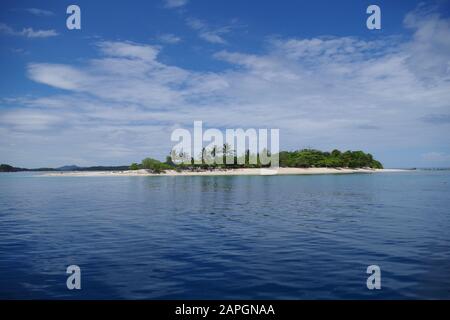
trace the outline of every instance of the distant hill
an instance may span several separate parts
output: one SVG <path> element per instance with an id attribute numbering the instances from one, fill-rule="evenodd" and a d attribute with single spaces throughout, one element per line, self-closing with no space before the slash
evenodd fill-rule
<path id="1" fill-rule="evenodd" d="M 34 172 L 39 171 L 111 171 L 118 170 L 116 171 L 128 170 L 130 166 L 99 166 L 85 167 L 81 167 L 74 165 L 68 165 L 56 168 L 36 168 L 32 169 L 15 167 L 7 164 L 0 164 L 0 172 L 17 172 L 30 171 Z"/>
<path id="2" fill-rule="evenodd" d="M 0 172 L 14 172 L 25 171 L 28 169 L 14 167 L 10 165 L 6 164 L 1 164 L 0 167 Z"/>

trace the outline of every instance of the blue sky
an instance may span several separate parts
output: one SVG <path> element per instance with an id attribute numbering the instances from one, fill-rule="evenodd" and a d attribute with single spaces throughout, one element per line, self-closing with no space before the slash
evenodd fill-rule
<path id="1" fill-rule="evenodd" d="M 16 1 L 1 1 L 0 9 L 0 162 L 26 167 L 57 166 L 68 164 L 89 165 L 120 165 L 138 161 L 147 156 L 163 159 L 173 145 L 169 136 L 175 128 L 192 128 L 193 120 L 202 120 L 207 128 L 280 128 L 280 148 L 291 150 L 306 147 L 322 149 L 361 149 L 372 153 L 388 167 L 450 166 L 450 38 L 449 1 L 433 1 L 422 3 L 415 1 L 252 1 L 178 0 L 134 1 Z M 382 17 L 382 30 L 367 30 L 365 9 L 371 4 L 380 5 Z M 81 7 L 82 30 L 68 30 L 65 23 L 67 6 L 74 3 Z"/>

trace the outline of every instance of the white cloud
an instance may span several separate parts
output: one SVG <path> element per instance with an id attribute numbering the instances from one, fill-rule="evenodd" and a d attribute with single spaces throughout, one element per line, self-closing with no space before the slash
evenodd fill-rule
<path id="1" fill-rule="evenodd" d="M 169 34 L 171 33 L 167 34 L 163 34 L 158 37 L 158 40 L 164 43 L 171 44 L 175 44 L 180 42 L 181 40 L 181 38 L 173 34 Z"/>
<path id="2" fill-rule="evenodd" d="M 27 8 L 23 10 L 31 14 L 38 16 L 53 16 L 54 14 L 55 13 L 49 10 L 42 9 L 36 8 Z"/>
<path id="3" fill-rule="evenodd" d="M 177 67 L 168 66 L 160 63 L 156 60 L 159 50 L 154 46 L 135 44 L 127 42 L 102 42 L 97 45 L 104 56 L 100 59 L 92 60 L 89 65 L 76 68 L 66 65 L 39 63 L 29 64 L 28 69 L 28 75 L 32 80 L 49 85 L 56 88 L 86 93 L 105 100 L 127 103 L 137 103 L 144 104 L 151 108 L 156 107 L 160 108 L 175 103 L 182 103 L 182 93 L 177 86 L 183 86 L 189 73 Z"/>
<path id="4" fill-rule="evenodd" d="M 4 125 L 8 125 L 12 126 L 16 129 L 25 131 L 44 130 L 50 127 L 59 123 L 63 123 L 63 119 L 59 116 L 50 114 L 47 112 L 43 112 L 35 110 L 16 110 L 14 111 L 10 111 L 3 113 L 0 122 Z"/>
<path id="5" fill-rule="evenodd" d="M 415 31 L 414 36 L 414 40 L 406 45 L 409 53 L 408 64 L 411 70 L 419 77 L 423 80 L 430 82 L 441 81 L 450 81 L 450 61 L 449 57 L 450 47 L 450 39 L 449 35 L 450 25 L 450 20 L 441 18 L 437 12 L 425 13 L 417 10 L 408 14 L 404 20 L 405 26 Z"/>
<path id="6" fill-rule="evenodd" d="M 186 21 L 187 25 L 193 29 L 195 30 L 199 30 L 207 28 L 206 24 L 200 20 L 198 19 L 192 18 L 188 18 Z"/>
<path id="7" fill-rule="evenodd" d="M 199 33 L 199 37 L 206 41 L 211 43 L 222 44 L 226 44 L 226 41 L 220 36 L 216 33 L 211 31 L 207 31 Z"/>
<path id="8" fill-rule="evenodd" d="M 128 58 L 132 59 L 135 58 L 143 60 L 151 61 L 155 60 L 159 50 L 156 47 L 147 45 L 142 45 L 129 42 L 112 42 L 106 41 L 98 44 L 98 45 L 104 54 L 114 57 Z"/>
<path id="9" fill-rule="evenodd" d="M 209 27 L 206 23 L 198 19 L 192 18 L 188 18 L 186 21 L 187 25 L 192 29 L 198 32 L 198 36 L 202 39 L 210 43 L 217 44 L 227 44 L 227 42 L 222 35 L 230 32 L 232 27 L 228 26 L 217 28 L 213 28 Z"/>
<path id="10" fill-rule="evenodd" d="M 167 8 L 177 8 L 185 6 L 188 2 L 188 0 L 164 0 L 166 9 Z"/>
<path id="11" fill-rule="evenodd" d="M 74 68 L 70 66 L 65 65 L 51 64 L 42 63 L 40 64 L 30 64 L 27 69 L 28 69 L 28 75 L 32 80 L 58 88 L 69 90 L 80 90 L 87 85 L 86 81 L 90 80 L 83 76 L 83 73 Z"/>
<path id="12" fill-rule="evenodd" d="M 14 36 L 21 36 L 29 38 L 44 38 L 51 37 L 59 35 L 58 34 L 55 30 L 52 29 L 48 30 L 35 30 L 32 28 L 24 28 L 20 31 L 16 30 L 9 26 L 3 23 L 0 23 L 0 33 L 3 33 L 7 35 Z"/>

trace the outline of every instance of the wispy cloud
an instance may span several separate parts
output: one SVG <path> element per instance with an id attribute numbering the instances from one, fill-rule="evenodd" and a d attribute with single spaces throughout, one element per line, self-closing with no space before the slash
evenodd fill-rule
<path id="1" fill-rule="evenodd" d="M 25 8 L 23 10 L 31 14 L 38 16 L 53 16 L 54 14 L 55 13 L 49 10 L 42 9 L 36 8 Z"/>
<path id="2" fill-rule="evenodd" d="M 32 64 L 34 63 L 28 65 L 27 69 L 29 77 L 33 80 L 44 84 L 62 89 L 71 90 L 81 90 L 87 84 L 86 80 L 87 80 L 83 73 L 73 67 L 65 65 L 51 64 L 47 64 L 43 63 L 39 64 Z"/>
<path id="3" fill-rule="evenodd" d="M 16 130 L 27 131 L 44 130 L 57 123 L 63 124 L 64 120 L 65 119 L 60 116 L 46 112 L 42 112 L 38 110 L 16 110 L 12 111 L 3 113 L 1 118 L 0 123 L 13 126 Z"/>
<path id="4" fill-rule="evenodd" d="M 30 38 L 45 38 L 57 36 L 59 34 L 54 30 L 53 29 L 47 30 L 34 30 L 32 27 L 24 28 L 21 30 L 16 30 L 9 26 L 3 23 L 0 23 L 0 33 L 1 33 L 12 36 L 20 36 Z"/>
<path id="5" fill-rule="evenodd" d="M 167 8 L 177 8 L 185 6 L 188 2 L 190 0 L 164 0 L 165 6 Z"/>
<path id="6" fill-rule="evenodd" d="M 167 33 L 169 34 L 163 34 L 157 37 L 158 40 L 164 43 L 169 44 L 175 44 L 180 42 L 181 40 L 181 38 L 173 34 Z"/>
<path id="7" fill-rule="evenodd" d="M 29 53 L 30 52 L 22 48 L 10 48 L 10 52 L 15 53 L 13 54 L 18 54 L 25 55 Z"/>
<path id="8" fill-rule="evenodd" d="M 186 21 L 187 25 L 192 29 L 198 32 L 198 36 L 202 39 L 210 43 L 217 44 L 227 44 L 227 41 L 223 37 L 223 35 L 231 31 L 231 27 L 227 26 L 218 28 L 212 28 L 202 21 L 198 19 L 192 18 L 188 18 Z"/>
<path id="9" fill-rule="evenodd" d="M 32 8 L 14 8 L 10 9 L 11 11 L 18 12 L 25 12 L 31 14 L 35 16 L 42 17 L 47 17 L 54 16 L 55 13 L 52 11 L 44 9 L 39 8 L 35 8 L 31 7 Z"/>
<path id="10" fill-rule="evenodd" d="M 130 42 L 117 42 L 106 41 L 98 43 L 98 46 L 104 54 L 112 57 L 116 57 L 134 59 L 143 60 L 147 60 L 151 62 L 155 60 L 158 54 L 159 50 L 156 46 L 143 45 Z"/>
<path id="11" fill-rule="evenodd" d="M 433 8 L 425 7 L 423 3 L 414 11 L 407 14 L 404 20 L 405 27 L 415 31 L 414 36 L 414 41 L 408 43 L 408 48 L 409 54 L 407 62 L 412 71 L 423 80 L 429 82 L 442 81 L 440 80 L 450 81 L 450 61 L 449 57 L 450 47 L 450 39 L 448 31 L 450 28 L 450 19 L 442 19 L 438 12 L 433 11 Z M 426 42 L 426 46 L 422 45 Z"/>

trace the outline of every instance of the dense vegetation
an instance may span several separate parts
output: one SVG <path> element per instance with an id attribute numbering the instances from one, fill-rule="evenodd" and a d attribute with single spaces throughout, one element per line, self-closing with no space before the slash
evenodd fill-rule
<path id="1" fill-rule="evenodd" d="M 173 166 L 169 165 L 171 164 L 161 162 L 157 160 L 151 158 L 147 158 L 143 160 L 140 167 L 144 169 L 149 169 L 153 171 L 155 173 L 159 173 L 164 172 L 164 170 L 174 169 L 173 168 Z"/>
<path id="2" fill-rule="evenodd" d="M 381 163 L 373 158 L 372 154 L 361 151 L 348 151 L 342 152 L 338 150 L 334 150 L 330 152 L 324 152 L 313 149 L 304 149 L 295 151 L 283 151 L 279 153 L 279 167 L 291 167 L 306 168 L 317 167 L 340 168 L 365 168 L 382 169 L 383 167 Z M 200 163 L 195 163 L 192 157 L 190 163 L 185 163 L 175 164 L 171 156 L 167 156 L 166 161 L 162 162 L 155 159 L 149 158 L 142 160 L 141 164 L 133 163 L 129 168 L 130 170 L 147 169 L 156 173 L 160 173 L 170 169 L 179 171 L 184 170 L 206 170 L 236 168 L 255 168 L 268 167 L 269 165 L 265 166 L 261 165 L 258 155 L 250 155 L 249 150 L 239 158 L 231 152 L 226 151 L 226 156 L 217 154 L 217 157 L 230 157 L 230 153 L 233 160 L 231 164 L 216 164 L 218 163 L 209 164 L 202 158 Z M 256 163 L 250 164 L 249 158 L 256 157 Z M 244 164 L 238 164 L 238 159 L 243 160 Z M 224 146 L 225 151 L 227 146 Z"/>
<path id="3" fill-rule="evenodd" d="M 331 167 L 333 168 L 338 167 L 359 168 L 368 167 L 376 169 L 382 169 L 383 167 L 381 163 L 373 158 L 373 156 L 369 153 L 365 153 L 362 151 L 348 151 L 342 152 L 338 150 L 334 150 L 331 152 L 324 152 L 312 149 L 305 149 L 291 152 L 283 151 L 279 155 L 280 167 L 299 167 L 303 168 L 314 167 Z"/>

